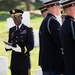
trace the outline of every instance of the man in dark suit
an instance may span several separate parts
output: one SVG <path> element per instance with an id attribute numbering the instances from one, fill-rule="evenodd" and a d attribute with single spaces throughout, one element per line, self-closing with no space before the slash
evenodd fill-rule
<path id="1" fill-rule="evenodd" d="M 60 33 L 60 37 L 62 45 L 64 51 L 65 65 L 67 75 L 75 75 L 75 0 L 69 0 L 67 1 L 66 1 L 62 3 L 62 8 L 63 6 L 64 11 L 66 14 L 65 20 L 61 28 Z"/>
<path id="2" fill-rule="evenodd" d="M 47 8 L 48 13 L 45 19 L 42 21 L 39 32 L 39 43 L 40 41 L 39 45 L 40 43 L 39 59 L 39 65 L 41 66 L 43 73 L 43 75 L 60 75 L 63 69 L 62 69 L 63 55 L 62 57 L 61 44 L 59 36 L 60 26 L 60 25 L 56 18 L 56 16 L 57 16 L 61 13 L 60 2 L 59 1 L 61 0 L 55 0 L 57 1 L 53 0 L 51 1 L 47 1 L 49 2 L 44 3 Z"/>
<path id="3" fill-rule="evenodd" d="M 11 11 L 10 9 L 10 13 L 15 24 L 15 26 L 9 29 L 9 39 L 8 40 L 9 44 L 5 43 L 5 47 L 6 51 L 8 51 L 12 50 L 11 59 L 11 63 L 10 67 L 11 71 L 11 75 L 29 75 L 29 70 L 31 66 L 30 63 L 30 51 L 33 49 L 34 45 L 33 32 L 32 28 L 28 27 L 22 23 L 22 17 L 23 11 L 19 9 L 12 9 Z"/>

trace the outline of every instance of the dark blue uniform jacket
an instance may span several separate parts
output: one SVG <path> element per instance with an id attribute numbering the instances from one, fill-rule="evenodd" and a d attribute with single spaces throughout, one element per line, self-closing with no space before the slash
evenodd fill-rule
<path id="1" fill-rule="evenodd" d="M 75 38 L 75 22 L 73 17 L 69 16 L 66 16 L 65 20 L 61 28 L 60 33 L 60 37 L 62 45 L 64 52 L 65 61 L 66 71 L 68 75 L 70 75 L 75 74 L 75 39 L 73 37 L 73 33 L 74 35 Z M 72 29 L 72 25 L 73 25 L 74 33 Z"/>
<path id="2" fill-rule="evenodd" d="M 9 34 L 9 38 L 8 42 L 12 43 L 14 47 L 15 46 L 16 46 L 17 43 L 21 48 L 22 52 L 21 53 L 17 52 L 16 52 L 12 50 L 11 59 L 11 63 L 10 68 L 16 70 L 24 69 L 29 68 L 30 68 L 30 53 L 29 52 L 33 49 L 34 45 L 33 31 L 32 28 L 30 28 L 26 26 L 23 24 L 22 25 L 18 31 L 16 30 L 16 26 L 15 26 L 11 28 L 10 27 Z M 27 51 L 28 52 L 24 53 L 24 49 L 26 49 L 23 47 L 26 47 Z"/>
<path id="3" fill-rule="evenodd" d="M 40 43 L 38 44 L 40 44 L 39 59 L 39 64 L 42 68 L 43 70 L 48 71 L 61 71 L 62 57 L 61 48 L 60 50 L 61 46 L 60 39 L 59 37 L 60 25 L 58 21 L 57 21 L 55 16 L 49 13 L 48 13 L 47 17 L 43 20 L 41 26 L 40 25 L 39 35 L 39 39 Z M 51 18 L 49 22 L 49 26 L 48 27 L 48 22 L 49 18 Z"/>

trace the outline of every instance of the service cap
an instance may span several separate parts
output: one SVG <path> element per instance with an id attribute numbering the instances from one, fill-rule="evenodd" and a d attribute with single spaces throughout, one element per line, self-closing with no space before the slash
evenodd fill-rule
<path id="1" fill-rule="evenodd" d="M 19 9 L 12 9 L 11 11 L 10 9 L 10 13 L 12 17 L 16 17 L 22 15 L 23 13 L 23 11 Z"/>
<path id="2" fill-rule="evenodd" d="M 50 0 L 44 3 L 45 5 L 46 6 L 48 7 L 46 8 L 51 7 L 57 5 L 59 5 L 60 7 L 61 3 L 60 0 Z"/>
<path id="3" fill-rule="evenodd" d="M 42 13 L 46 11 L 47 11 L 47 7 L 45 6 L 40 7 L 39 9 L 41 12 Z"/>
<path id="4" fill-rule="evenodd" d="M 75 6 L 75 0 L 64 0 L 66 1 L 62 2 L 62 7 L 65 8 L 63 9 L 68 8 L 72 6 Z"/>

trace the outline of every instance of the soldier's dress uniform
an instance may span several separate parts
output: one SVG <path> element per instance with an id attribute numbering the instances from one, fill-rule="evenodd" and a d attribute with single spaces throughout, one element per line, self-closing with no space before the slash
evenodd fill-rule
<path id="1" fill-rule="evenodd" d="M 13 50 L 12 49 L 11 59 L 11 63 L 10 68 L 12 72 L 13 70 L 13 74 L 14 72 L 15 74 L 12 75 L 18 75 L 20 74 L 21 75 L 25 75 L 23 74 L 28 75 L 28 69 L 32 68 L 31 67 L 30 63 L 31 65 L 30 60 L 30 51 L 33 49 L 34 45 L 33 29 L 29 27 L 28 27 L 25 25 L 21 23 L 20 27 L 18 30 L 15 25 L 14 27 L 13 27 L 9 29 L 9 37 L 8 42 L 13 44 L 11 45 L 15 47 L 17 43 L 21 48 L 21 52 L 16 52 Z M 19 11 L 15 10 L 17 14 L 17 12 Z M 9 49 L 5 49 L 8 51 L 9 51 Z M 16 73 L 17 70 L 18 72 L 18 74 L 17 74 Z M 21 74 L 19 73 L 21 72 Z"/>
<path id="2" fill-rule="evenodd" d="M 62 69 L 63 71 L 62 67 L 63 59 L 62 53 L 60 47 L 61 49 L 61 44 L 59 36 L 60 26 L 59 22 L 57 21 L 55 16 L 53 14 L 49 13 L 48 13 L 45 19 L 42 21 L 39 32 L 39 42 L 40 46 L 39 57 L 39 65 L 43 68 L 41 69 L 45 72 L 49 72 L 60 73 L 61 74 L 62 71 L 63 73 Z M 46 74 L 49 75 L 58 75 L 60 74 Z M 55 1 L 54 4 L 51 5 L 57 4 L 56 3 Z"/>
<path id="3" fill-rule="evenodd" d="M 66 15 L 65 20 L 61 28 L 60 33 L 60 37 L 62 45 L 64 51 L 65 63 L 66 71 L 67 75 L 75 75 L 75 21 L 73 17 L 69 15 Z M 68 8 L 72 6 L 75 6 L 75 0 L 71 0 L 73 1 L 67 1 L 63 3 L 62 4 L 62 5 L 64 9 Z"/>

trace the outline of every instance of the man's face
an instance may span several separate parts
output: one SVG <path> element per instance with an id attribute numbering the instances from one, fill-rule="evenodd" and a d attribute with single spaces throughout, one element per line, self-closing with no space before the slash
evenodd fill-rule
<path id="1" fill-rule="evenodd" d="M 20 25 L 21 24 L 22 16 L 20 15 L 21 16 L 13 17 L 13 20 L 16 25 Z"/>
<path id="2" fill-rule="evenodd" d="M 75 6 L 73 6 L 73 10 L 75 14 Z"/>

